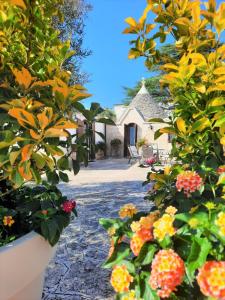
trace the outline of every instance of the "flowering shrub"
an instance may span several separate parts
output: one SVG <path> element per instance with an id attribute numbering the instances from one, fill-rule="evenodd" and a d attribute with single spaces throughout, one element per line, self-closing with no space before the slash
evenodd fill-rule
<path id="1" fill-rule="evenodd" d="M 183 300 L 192 299 L 225 299 L 225 166 L 225 95 L 224 91 L 225 79 L 225 46 L 222 42 L 221 35 L 225 29 L 224 16 L 225 4 L 221 3 L 219 8 L 214 0 L 203 3 L 197 1 L 163 0 L 148 0 L 143 16 L 137 21 L 131 17 L 125 19 L 129 26 L 123 32 L 137 35 L 137 39 L 131 41 L 132 47 L 129 53 L 129 58 L 145 57 L 148 69 L 155 63 L 160 64 L 164 73 L 161 84 L 168 88 L 174 108 L 173 114 L 168 120 L 152 119 L 151 122 L 164 123 L 166 127 L 158 130 L 155 134 L 155 139 L 165 133 L 173 134 L 172 155 L 176 164 L 164 168 L 151 169 L 144 184 L 151 184 L 152 188 L 147 193 L 145 199 L 154 202 L 150 212 L 139 212 L 134 210 L 134 214 L 127 214 L 125 219 L 101 219 L 100 222 L 106 229 L 115 228 L 111 238 L 114 246 L 113 251 L 104 265 L 105 269 L 123 265 L 133 278 L 129 285 L 129 290 L 134 292 L 134 297 L 139 300 L 179 299 Z M 173 56 L 162 55 L 155 42 L 158 38 L 162 44 L 170 33 L 174 38 L 177 61 Z M 156 14 L 155 24 L 148 24 L 147 17 L 149 12 Z M 125 293 L 117 291 L 117 299 L 123 299 Z M 122 236 L 124 241 L 119 242 Z"/>
<path id="2" fill-rule="evenodd" d="M 77 216 L 75 201 L 73 200 L 68 200 L 56 187 L 45 185 L 47 186 L 24 187 L 11 193 L 6 197 L 2 197 L 0 203 L 0 247 L 28 232 L 34 230 L 43 235 L 50 244 L 53 245 L 57 242 L 63 229 L 69 224 L 72 215 Z"/>
<path id="3" fill-rule="evenodd" d="M 202 293 L 206 296 L 212 297 L 217 299 L 221 299 L 221 300 L 225 299 L 225 262 L 223 261 L 207 261 L 200 269 L 197 277 L 197 281 L 200 287 Z"/>
<path id="4" fill-rule="evenodd" d="M 202 183 L 202 178 L 195 172 L 190 171 L 186 171 L 184 172 L 183 172 L 177 176 L 176 187 L 178 191 L 184 190 L 184 194 L 188 196 L 186 197 L 190 197 L 191 193 L 193 193 L 196 191 L 201 189 L 203 182 Z"/>
<path id="5" fill-rule="evenodd" d="M 72 54 L 69 41 L 63 43 L 59 37 L 61 33 L 54 29 L 52 22 L 54 18 L 62 19 L 62 15 L 58 10 L 63 1 L 53 0 L 49 1 L 41 0 L 0 0 L 0 129 L 0 235 L 1 245 L 34 229 L 42 234 L 52 245 L 56 243 L 63 228 L 68 225 L 70 213 L 75 211 L 75 203 L 62 196 L 54 186 L 60 181 L 69 182 L 67 171 L 73 168 L 74 174 L 78 173 L 81 162 L 88 163 L 88 154 L 89 150 L 86 141 L 93 134 L 92 125 L 95 119 L 103 111 L 98 103 L 93 103 L 88 111 L 79 101 L 90 96 L 82 86 L 78 84 L 71 86 L 70 81 L 71 73 L 63 69 L 64 63 Z M 84 116 L 88 125 L 85 133 L 79 136 L 73 132 L 78 126 L 76 119 L 77 111 Z M 39 189 L 35 189 L 34 198 L 30 197 L 31 191 L 25 188 L 31 181 L 39 186 L 44 184 L 45 179 L 51 186 L 44 193 Z M 71 152 L 76 150 L 76 159 L 70 163 Z M 113 122 L 102 117 L 99 122 Z M 23 192 L 28 192 L 28 199 Z"/>
<path id="6" fill-rule="evenodd" d="M 155 256 L 152 262 L 152 266 L 150 278 L 149 283 L 152 289 L 157 291 L 157 295 L 163 298 L 168 298 L 172 292 L 176 290 L 176 287 L 182 283 L 185 271 L 184 261 L 172 250 L 170 249 L 168 250 L 160 250 Z"/>

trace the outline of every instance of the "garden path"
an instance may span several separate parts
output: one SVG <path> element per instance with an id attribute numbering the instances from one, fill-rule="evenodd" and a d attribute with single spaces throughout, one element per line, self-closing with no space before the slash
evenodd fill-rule
<path id="1" fill-rule="evenodd" d="M 142 187 L 142 183 L 146 177 L 147 169 L 139 168 L 136 164 L 131 166 L 127 164 L 127 160 L 109 160 L 93 162 L 86 169 L 82 169 L 76 177 L 70 174 L 71 181 L 67 184 L 60 184 L 59 186 L 63 193 L 72 199 L 76 199 L 78 212 L 78 218 L 75 218 L 70 225 L 64 232 L 60 239 L 55 258 L 51 262 L 47 271 L 43 296 L 43 300 L 109 300 L 113 299 L 113 292 L 109 283 L 109 278 L 110 274 L 109 270 L 102 269 L 101 266 L 108 254 L 109 246 L 109 240 L 107 234 L 98 223 L 99 218 L 104 217 L 117 217 L 120 206 L 130 202 L 136 204 L 139 209 L 146 209 L 150 208 L 150 203 L 143 201 L 146 189 Z"/>

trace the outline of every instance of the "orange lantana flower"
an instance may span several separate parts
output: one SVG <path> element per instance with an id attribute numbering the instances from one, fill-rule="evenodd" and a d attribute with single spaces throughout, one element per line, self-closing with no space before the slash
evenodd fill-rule
<path id="1" fill-rule="evenodd" d="M 134 234 L 132 238 L 131 239 L 130 243 L 130 247 L 134 255 L 137 256 L 139 255 L 141 249 L 145 242 L 138 234 Z"/>
<path id="2" fill-rule="evenodd" d="M 185 266 L 183 261 L 178 254 L 171 249 L 167 250 L 160 250 L 156 255 L 152 263 L 152 268 L 149 283 L 152 289 L 157 291 L 158 297 L 165 298 L 169 297 L 172 292 L 175 291 L 176 287 L 182 283 L 185 272 Z"/>
<path id="3" fill-rule="evenodd" d="M 129 218 L 133 217 L 133 215 L 137 213 L 137 208 L 132 204 L 130 203 L 125 205 L 120 209 L 119 214 L 119 215 L 122 219 L 123 218 L 129 217 Z"/>
<path id="4" fill-rule="evenodd" d="M 212 297 L 216 299 L 225 300 L 225 261 L 207 261 L 199 270 L 199 272 L 197 276 L 197 281 L 203 294 L 208 297 Z"/>
<path id="5" fill-rule="evenodd" d="M 4 216 L 3 221 L 4 226 L 7 226 L 11 227 L 15 222 L 12 216 Z"/>
<path id="6" fill-rule="evenodd" d="M 201 177 L 195 172 L 191 171 L 185 171 L 183 172 L 177 176 L 176 186 L 178 191 L 184 190 L 184 194 L 188 197 L 190 197 L 190 194 L 198 190 L 202 187 L 203 181 Z"/>

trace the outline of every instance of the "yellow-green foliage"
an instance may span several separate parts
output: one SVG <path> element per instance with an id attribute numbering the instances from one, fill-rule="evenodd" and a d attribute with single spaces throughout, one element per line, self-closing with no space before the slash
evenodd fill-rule
<path id="1" fill-rule="evenodd" d="M 215 0 L 205 2 L 186 0 L 148 0 L 146 8 L 141 18 L 137 21 L 131 17 L 126 19 L 128 26 L 123 33 L 137 35 L 131 42 L 132 47 L 129 53 L 130 60 L 141 56 L 146 58 L 146 66 L 150 69 L 154 63 L 161 64 L 164 75 L 160 83 L 169 89 L 171 102 L 174 107 L 173 115 L 168 120 L 154 119 L 150 122 L 166 123 L 166 127 L 159 130 L 154 134 L 156 138 L 165 132 L 174 134 L 172 154 L 175 164 L 160 170 L 149 172 L 145 183 L 152 185 L 145 198 L 155 203 L 151 212 L 137 212 L 136 208 L 130 204 L 123 207 L 120 212 L 121 219 L 101 219 L 100 222 L 110 235 L 112 247 L 104 267 L 109 268 L 113 267 L 111 283 L 117 294 L 117 299 L 144 300 L 172 299 L 176 300 L 199 299 L 223 299 L 225 294 L 225 283 L 224 279 L 225 269 L 225 158 L 224 154 L 225 138 L 225 46 L 221 37 L 225 29 L 225 2 L 221 3 L 218 8 Z M 168 35 L 172 35 L 176 47 L 178 59 L 161 55 L 158 49 L 159 42 L 164 43 Z M 148 15 L 152 17 L 155 13 L 154 24 L 148 23 Z"/>
<path id="2" fill-rule="evenodd" d="M 71 138 L 68 129 L 75 129 L 77 125 L 72 118 L 72 112 L 77 101 L 89 96 L 81 85 L 69 86 L 70 73 L 62 70 L 62 63 L 71 56 L 70 41 L 63 43 L 58 39 L 59 32 L 52 27 L 52 17 L 56 16 L 61 17 L 57 9 L 60 1 L 52 0 L 2 0 L 0 4 L 0 180 L 9 180 L 14 187 L 18 187 L 25 181 L 34 180 L 38 183 L 41 182 L 41 174 L 46 173 L 50 182 L 57 182 L 59 177 L 63 180 L 68 180 L 67 175 L 61 171 L 68 169 L 68 159 L 61 146 L 70 147 Z M 64 137 L 64 144 L 59 138 Z"/>

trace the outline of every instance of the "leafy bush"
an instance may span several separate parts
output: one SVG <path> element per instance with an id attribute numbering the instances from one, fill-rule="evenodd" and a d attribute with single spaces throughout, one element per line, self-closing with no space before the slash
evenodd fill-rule
<path id="1" fill-rule="evenodd" d="M 140 148 L 145 145 L 147 145 L 147 142 L 145 138 L 141 138 L 141 139 L 137 141 L 137 147 Z"/>
<path id="2" fill-rule="evenodd" d="M 224 299 L 225 291 L 225 251 L 225 160 L 224 156 L 225 134 L 225 96 L 224 92 L 225 76 L 225 46 L 221 41 L 221 35 L 225 28 L 224 17 L 225 6 L 223 2 L 217 9 L 216 1 L 210 0 L 202 6 L 199 1 L 168 1 L 154 0 L 149 1 L 142 17 L 137 21 L 131 17 L 125 20 L 130 26 L 123 32 L 138 35 L 136 40 L 132 40 L 129 58 L 146 57 L 146 67 L 161 63 L 164 74 L 160 83 L 169 88 L 174 111 L 169 121 L 156 118 L 150 122 L 166 123 L 166 127 L 158 130 L 155 135 L 155 139 L 166 132 L 174 135 L 172 154 L 177 163 L 158 170 L 153 169 L 147 176 L 146 184 L 150 184 L 150 189 L 145 198 L 154 202 L 151 212 L 139 212 L 131 203 L 120 209 L 120 219 L 100 220 L 101 224 L 107 229 L 111 237 L 111 251 L 104 267 L 112 269 L 111 283 L 117 293 L 117 299 L 202 299 Z M 178 60 L 162 56 L 157 48 L 155 40 L 159 39 L 162 44 L 171 33 L 175 41 Z M 155 24 L 146 23 L 148 12 L 156 14 Z M 148 36 L 155 27 L 154 36 Z"/>
<path id="3" fill-rule="evenodd" d="M 110 145 L 112 146 L 116 146 L 117 148 L 120 144 L 121 146 L 121 140 L 116 138 L 112 140 L 111 139 Z"/>
<path id="4" fill-rule="evenodd" d="M 98 152 L 99 150 L 104 151 L 106 150 L 106 146 L 105 142 L 98 142 L 95 146 L 95 151 Z"/>
<path id="5" fill-rule="evenodd" d="M 69 225 L 71 217 L 71 212 L 77 217 L 76 206 L 76 202 L 73 200 L 67 200 L 56 187 L 47 185 L 43 186 L 23 187 L 10 193 L 9 195 L 0 198 L 0 246 L 2 246 L 26 233 L 34 230 L 43 235 L 46 240 L 48 240 L 51 245 L 54 245 L 58 240 L 63 229 Z"/>
<path id="6" fill-rule="evenodd" d="M 1 245 L 24 234 L 28 231 L 33 229 L 41 233 L 53 246 L 57 241 L 63 228 L 69 224 L 70 213 L 74 208 L 74 202 L 69 202 L 54 186 L 61 180 L 67 182 L 69 177 L 65 171 L 69 169 L 69 158 L 71 151 L 71 147 L 74 136 L 70 133 L 70 129 L 76 129 L 78 125 L 74 120 L 75 112 L 79 111 L 91 117 L 79 101 L 89 96 L 81 85 L 69 86 L 70 73 L 62 69 L 63 63 L 73 54 L 70 50 L 70 42 L 61 42 L 59 38 L 59 32 L 52 27 L 52 16 L 62 17 L 57 8 L 60 1 L 53 0 L 49 1 L 41 0 L 2 0 L 0 4 L 0 140 L 0 233 Z M 87 148 L 85 144 L 86 135 L 78 138 L 76 143 L 78 160 L 73 163 L 75 172 L 78 168 L 79 161 L 87 161 Z M 32 181 L 39 185 L 43 185 L 43 178 L 47 178 L 48 183 L 53 186 L 35 188 L 31 190 L 26 184 Z M 88 134 L 92 134 L 89 129 Z"/>

